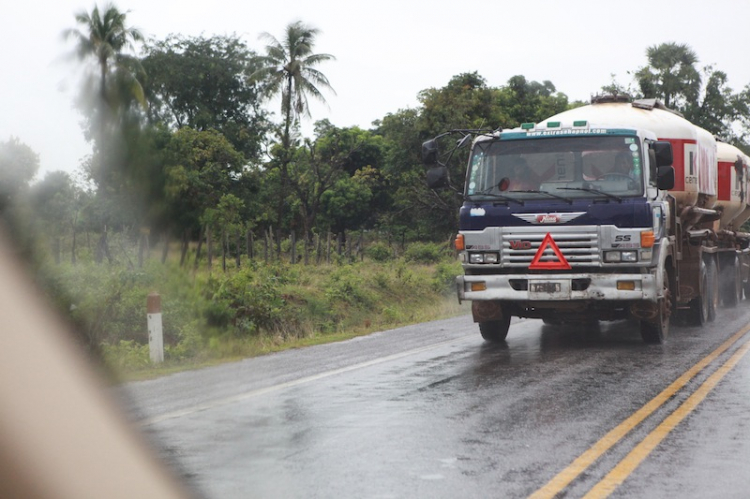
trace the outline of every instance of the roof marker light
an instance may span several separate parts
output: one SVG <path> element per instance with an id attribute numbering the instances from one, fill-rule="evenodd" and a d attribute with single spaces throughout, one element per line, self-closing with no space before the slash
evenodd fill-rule
<path id="1" fill-rule="evenodd" d="M 562 124 L 558 121 L 554 121 L 556 122 L 548 122 L 547 124 L 547 128 L 559 128 L 561 125 Z"/>

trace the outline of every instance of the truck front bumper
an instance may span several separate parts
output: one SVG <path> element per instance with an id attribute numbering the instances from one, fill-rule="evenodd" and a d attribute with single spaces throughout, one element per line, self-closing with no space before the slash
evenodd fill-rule
<path id="1" fill-rule="evenodd" d="M 647 301 L 656 302 L 663 285 L 657 281 L 657 271 L 646 274 L 545 274 L 463 275 L 456 278 L 457 291 L 459 300 L 498 300 L 518 302 L 575 301 Z"/>

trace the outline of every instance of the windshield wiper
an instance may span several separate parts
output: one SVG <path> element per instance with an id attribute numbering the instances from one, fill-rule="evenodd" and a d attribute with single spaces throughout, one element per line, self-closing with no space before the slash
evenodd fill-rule
<path id="1" fill-rule="evenodd" d="M 521 200 L 495 193 L 491 192 L 498 187 L 496 186 L 491 186 L 475 193 L 464 196 L 464 200 L 474 201 L 473 196 L 486 196 L 495 199 L 502 200 L 506 202 L 511 201 L 524 206 L 524 202 Z"/>
<path id="2" fill-rule="evenodd" d="M 601 190 L 589 187 L 557 187 L 558 190 L 570 190 L 583 191 L 602 195 L 610 199 L 613 199 L 621 203 L 624 201 L 620 197 Z"/>
<path id="3" fill-rule="evenodd" d="M 511 192 L 528 193 L 543 194 L 548 196 L 554 198 L 565 201 L 569 204 L 573 204 L 572 199 L 561 196 L 551 193 L 547 191 L 539 190 L 512 190 Z"/>
<path id="4" fill-rule="evenodd" d="M 475 196 L 485 196 L 494 199 L 501 200 L 506 202 L 511 201 L 524 206 L 525 203 L 521 200 L 506 196 L 494 193 L 484 192 L 478 192 L 473 194 L 465 196 L 464 200 L 476 201 L 472 198 Z"/>

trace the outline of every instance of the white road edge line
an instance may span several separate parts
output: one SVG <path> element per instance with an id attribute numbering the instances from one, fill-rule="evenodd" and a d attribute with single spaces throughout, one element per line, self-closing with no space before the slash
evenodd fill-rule
<path id="1" fill-rule="evenodd" d="M 250 391 L 187 408 L 144 419 L 135 423 L 141 426 L 149 426 L 167 420 L 177 418 L 255 397 L 333 376 L 410 356 L 444 346 L 449 344 L 458 342 L 470 336 L 475 337 L 477 333 L 473 332 L 463 336 L 437 343 L 360 363 L 287 382 L 260 389 Z"/>

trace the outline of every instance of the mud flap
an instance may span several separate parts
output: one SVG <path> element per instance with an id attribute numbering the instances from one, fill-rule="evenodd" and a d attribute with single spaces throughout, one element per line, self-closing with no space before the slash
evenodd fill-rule
<path id="1" fill-rule="evenodd" d="M 651 302 L 645 301 L 633 302 L 630 307 L 630 311 L 631 315 L 638 319 L 643 320 L 654 320 L 658 315 L 659 311 L 659 307 L 658 303 Z"/>
<path id="2" fill-rule="evenodd" d="M 503 308 L 500 301 L 473 300 L 472 303 L 472 309 L 473 321 L 476 323 L 483 322 L 498 321 L 504 318 Z"/>

